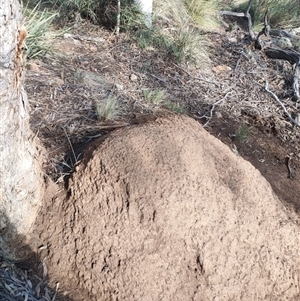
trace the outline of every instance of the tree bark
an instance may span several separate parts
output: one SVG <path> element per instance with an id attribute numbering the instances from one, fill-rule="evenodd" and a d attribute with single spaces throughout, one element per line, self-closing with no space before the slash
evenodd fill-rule
<path id="1" fill-rule="evenodd" d="M 23 88 L 24 74 L 23 70 L 25 57 L 23 51 L 27 31 L 21 27 L 21 8 L 18 0 L 0 0 L 0 247 L 1 255 L 12 260 L 20 260 L 27 257 L 27 250 L 22 247 L 28 238 L 40 206 L 44 191 L 44 182 L 40 158 L 42 150 L 30 128 L 27 96 Z"/>

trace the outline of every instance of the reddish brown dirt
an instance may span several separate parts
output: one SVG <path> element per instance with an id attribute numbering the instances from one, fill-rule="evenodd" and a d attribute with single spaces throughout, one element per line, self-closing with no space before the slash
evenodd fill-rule
<path id="1" fill-rule="evenodd" d="M 90 147 L 70 180 L 67 199 L 54 198 L 41 213 L 39 223 L 44 226 L 37 241 L 47 246 L 40 254 L 49 268 L 49 274 L 53 282 L 60 281 L 61 287 L 74 300 L 221 300 L 299 300 L 299 218 L 281 203 L 268 183 L 254 167 L 208 133 L 195 121 L 187 117 L 172 115 L 145 124 L 129 127 L 115 131 L 103 141 L 96 141 Z"/>
<path id="2" fill-rule="evenodd" d="M 299 213 L 300 211 L 300 191 L 299 170 L 300 170 L 298 145 L 293 144 L 288 141 L 283 141 L 272 131 L 276 131 L 275 127 L 276 121 L 265 119 L 265 120 L 253 118 L 248 119 L 248 124 L 253 125 L 249 135 L 248 140 L 244 143 L 231 135 L 237 132 L 239 125 L 229 116 L 225 115 L 224 117 L 213 121 L 210 126 L 210 132 L 216 136 L 245 159 L 253 164 L 269 182 L 277 196 L 288 206 Z M 291 178 L 287 165 L 287 158 L 290 158 L 290 165 L 292 173 Z"/>

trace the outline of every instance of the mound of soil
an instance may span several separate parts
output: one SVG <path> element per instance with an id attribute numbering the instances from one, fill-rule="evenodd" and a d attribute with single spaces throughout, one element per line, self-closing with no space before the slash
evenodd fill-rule
<path id="1" fill-rule="evenodd" d="M 74 300 L 253 300 L 299 300 L 299 224 L 296 215 L 286 209 L 273 192 L 271 186 L 252 165 L 233 153 L 227 146 L 209 134 L 195 121 L 187 117 L 172 115 L 143 124 L 128 127 L 114 131 L 103 141 L 96 141 L 86 154 L 70 181 L 68 199 L 52 202 L 41 216 L 44 230 L 41 234 L 41 239 L 48 248 L 43 250 L 47 255 L 48 270 L 52 281 L 60 281 L 60 287 L 71 292 L 70 297 Z"/>

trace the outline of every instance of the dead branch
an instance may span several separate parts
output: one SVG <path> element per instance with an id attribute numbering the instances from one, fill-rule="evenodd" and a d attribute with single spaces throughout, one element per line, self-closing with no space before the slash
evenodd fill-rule
<path id="1" fill-rule="evenodd" d="M 198 120 L 199 119 L 206 118 L 207 120 L 203 126 L 203 127 L 207 126 L 207 125 L 212 118 L 213 112 L 214 111 L 216 106 L 222 102 L 222 101 L 226 99 L 228 95 L 232 93 L 234 91 L 230 91 L 226 93 L 225 96 L 211 105 L 210 114 L 209 116 L 204 115 L 200 117 L 197 117 L 195 116 Z"/>
<path id="2" fill-rule="evenodd" d="M 249 12 L 252 5 L 253 0 L 249 0 L 245 14 L 245 18 L 246 17 L 248 21 L 248 25 L 249 33 L 252 39 L 254 39 L 255 35 L 252 29 L 252 21 L 251 16 Z"/>
<path id="3" fill-rule="evenodd" d="M 256 38 L 254 33 L 252 29 L 252 24 L 251 17 L 249 12 L 252 5 L 253 0 L 249 0 L 245 13 L 239 13 L 223 11 L 219 12 L 219 14 L 224 15 L 228 15 L 240 17 L 246 17 L 248 20 L 248 26 L 249 34 L 254 41 L 255 39 L 255 48 L 261 50 L 263 49 L 265 54 L 270 58 L 275 59 L 280 59 L 289 61 L 290 63 L 294 65 L 294 71 L 292 87 L 293 89 L 293 95 L 292 100 L 297 101 L 300 99 L 299 88 L 300 66 L 300 53 L 294 50 L 283 50 L 279 48 L 273 48 L 269 47 L 265 48 L 262 41 L 260 39 L 261 35 L 270 36 L 271 28 L 268 21 L 268 9 L 264 16 L 264 26 L 262 30 L 258 34 Z M 284 31 L 279 31 L 279 34 L 284 34 Z"/>
<path id="4" fill-rule="evenodd" d="M 260 38 L 261 35 L 269 36 L 271 28 L 268 22 L 268 9 L 265 13 L 264 18 L 264 26 L 263 28 L 258 34 L 255 41 L 255 48 L 261 50 L 263 48 L 261 44 L 262 44 L 259 38 Z"/>
<path id="5" fill-rule="evenodd" d="M 249 0 L 245 13 L 232 12 L 228 11 L 219 11 L 219 14 L 222 15 L 226 15 L 240 17 L 247 18 L 248 23 L 248 27 L 249 35 L 250 35 L 252 40 L 256 39 L 255 38 L 255 35 L 252 29 L 252 21 L 251 16 L 249 12 L 251 8 L 253 0 Z"/>
<path id="6" fill-rule="evenodd" d="M 300 124 L 294 119 L 292 117 L 288 111 L 287 110 L 285 106 L 279 99 L 276 95 L 276 94 L 269 90 L 268 86 L 268 82 L 266 81 L 265 87 L 264 87 L 267 92 L 271 94 L 271 95 L 283 109 L 285 113 L 291 122 L 295 125 L 300 127 Z"/>
<path id="7" fill-rule="evenodd" d="M 269 58 L 276 59 L 280 59 L 288 61 L 292 64 L 294 65 L 293 83 L 292 84 L 293 92 L 293 96 L 292 100 L 297 101 L 300 99 L 299 91 L 299 87 L 300 67 L 300 53 L 294 50 L 286 50 L 271 48 L 265 48 L 264 52 Z"/>
<path id="8" fill-rule="evenodd" d="M 299 66 L 300 60 L 300 53 L 294 50 L 284 50 L 277 48 L 271 48 L 267 47 L 269 48 L 264 49 L 264 53 L 270 58 L 275 59 L 280 59 L 289 61 L 291 64 L 295 64 Z"/>

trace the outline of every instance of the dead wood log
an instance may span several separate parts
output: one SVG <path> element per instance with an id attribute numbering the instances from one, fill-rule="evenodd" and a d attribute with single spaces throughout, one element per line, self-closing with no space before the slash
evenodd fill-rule
<path id="1" fill-rule="evenodd" d="M 262 43 L 260 39 L 261 34 L 262 35 L 269 36 L 270 32 L 271 29 L 269 24 L 268 23 L 268 9 L 265 13 L 264 18 L 264 26 L 263 28 L 258 34 L 255 41 L 255 48 L 261 50 L 263 48 Z"/>
<path id="2" fill-rule="evenodd" d="M 264 47 L 264 42 L 259 38 L 263 35 L 269 37 L 272 30 L 269 24 L 268 19 L 268 9 L 266 12 L 264 18 L 264 26 L 262 30 L 258 34 L 256 37 L 252 29 L 252 23 L 251 16 L 249 12 L 252 5 L 253 0 L 249 0 L 245 13 L 232 12 L 226 11 L 222 11 L 218 13 L 221 15 L 226 15 L 247 18 L 248 22 L 248 26 L 249 34 L 251 38 L 255 43 L 255 49 L 263 50 L 267 57 L 274 59 L 280 59 L 285 60 L 291 63 L 294 67 L 294 71 L 292 83 L 293 95 L 292 100 L 297 101 L 300 99 L 299 89 L 300 67 L 300 53 L 292 49 L 288 49 L 284 50 L 280 48 Z M 284 33 L 287 34 L 283 31 L 279 31 Z"/>
<path id="3" fill-rule="evenodd" d="M 288 61 L 292 64 L 294 65 L 294 71 L 292 85 L 293 91 L 293 95 L 292 100 L 297 101 L 300 99 L 299 91 L 299 87 L 300 67 L 300 53 L 294 50 L 286 50 L 271 48 L 266 48 L 265 50 L 264 48 L 264 52 L 269 58 L 276 59 L 280 59 Z"/>
<path id="4" fill-rule="evenodd" d="M 227 11 L 219 11 L 219 14 L 222 15 L 226 15 L 230 16 L 241 17 L 246 18 L 248 23 L 248 27 L 249 35 L 250 35 L 252 40 L 256 39 L 255 38 L 255 35 L 252 29 L 252 21 L 251 16 L 249 12 L 252 5 L 253 0 L 249 0 L 246 10 L 244 13 L 235 12 Z"/>

